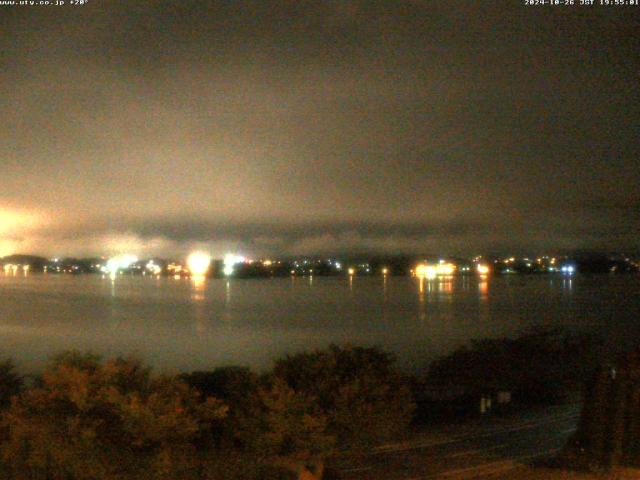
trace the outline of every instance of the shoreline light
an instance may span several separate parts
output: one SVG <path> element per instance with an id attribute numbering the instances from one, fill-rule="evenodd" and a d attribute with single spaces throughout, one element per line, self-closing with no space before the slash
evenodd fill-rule
<path id="1" fill-rule="evenodd" d="M 153 260 L 151 260 L 146 264 L 146 269 L 152 274 L 156 275 L 160 275 L 162 271 L 162 268 L 158 265 L 153 262 Z"/>
<path id="2" fill-rule="evenodd" d="M 478 274 L 483 275 L 487 275 L 490 271 L 490 269 L 488 265 L 482 264 L 478 264 L 477 266 L 477 270 Z"/>
<path id="3" fill-rule="evenodd" d="M 437 265 L 436 270 L 437 275 L 452 275 L 455 273 L 456 267 L 454 264 L 442 261 Z"/>
<path id="4" fill-rule="evenodd" d="M 431 279 L 436 277 L 437 273 L 437 269 L 435 266 L 426 264 L 418 264 L 415 269 L 416 276 L 423 278 Z"/>
<path id="5" fill-rule="evenodd" d="M 416 266 L 415 271 L 416 276 L 429 279 L 432 279 L 438 276 L 450 276 L 454 274 L 457 267 L 453 264 L 442 261 L 435 265 L 431 265 L 426 263 L 420 264 Z"/>
<path id="6" fill-rule="evenodd" d="M 138 261 L 138 259 L 135 255 L 127 254 L 123 254 L 110 258 L 107 262 L 103 269 L 105 273 L 116 274 L 120 270 L 129 268 L 132 264 Z"/>
<path id="7" fill-rule="evenodd" d="M 205 276 L 209 269 L 211 258 L 207 253 L 201 252 L 192 252 L 187 259 L 187 265 L 190 273 L 194 276 Z"/>
<path id="8" fill-rule="evenodd" d="M 243 263 L 247 260 L 245 257 L 232 254 L 227 254 L 223 261 L 223 271 L 224 275 L 229 276 L 233 274 L 235 265 L 239 263 Z"/>

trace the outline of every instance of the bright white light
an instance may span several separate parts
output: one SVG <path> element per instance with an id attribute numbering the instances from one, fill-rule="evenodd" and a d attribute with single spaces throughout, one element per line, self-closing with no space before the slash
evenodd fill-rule
<path id="1" fill-rule="evenodd" d="M 188 257 L 187 262 L 188 268 L 192 275 L 199 276 L 204 276 L 208 272 L 211 260 L 210 255 L 200 252 L 194 252 Z"/>
<path id="2" fill-rule="evenodd" d="M 227 254 L 223 261 L 224 266 L 223 269 L 223 273 L 227 276 L 233 275 L 234 270 L 234 266 L 239 263 L 243 263 L 247 260 L 245 257 L 232 254 Z"/>
<path id="3" fill-rule="evenodd" d="M 147 263 L 146 268 L 149 272 L 155 275 L 159 275 L 161 273 L 162 269 L 159 265 L 155 264 L 152 260 Z"/>
<path id="4" fill-rule="evenodd" d="M 227 265 L 234 265 L 238 263 L 244 263 L 246 259 L 245 257 L 237 255 L 231 254 L 227 254 L 224 259 L 224 264 Z"/>
<path id="5" fill-rule="evenodd" d="M 561 272 L 567 274 L 573 274 L 575 271 L 575 267 L 571 265 L 566 265 L 561 267 Z"/>
<path id="6" fill-rule="evenodd" d="M 132 264 L 138 261 L 138 257 L 129 254 L 119 255 L 120 256 L 113 257 L 108 260 L 105 268 L 106 272 L 114 274 L 120 270 L 129 268 Z"/>

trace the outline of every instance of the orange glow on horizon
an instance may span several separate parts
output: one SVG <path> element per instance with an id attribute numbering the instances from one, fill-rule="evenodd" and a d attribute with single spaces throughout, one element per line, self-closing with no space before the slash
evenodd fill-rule
<path id="1" fill-rule="evenodd" d="M 43 225 L 46 217 L 43 215 L 32 212 L 11 209 L 0 207 L 0 235 L 12 232 L 18 229 L 31 229 Z"/>
<path id="2" fill-rule="evenodd" d="M 26 232 L 45 225 L 48 223 L 45 215 L 29 211 L 9 208 L 0 206 L 0 256 L 5 256 L 18 253 L 18 250 L 24 250 L 29 248 L 28 242 L 14 240 L 16 234 L 23 234 Z"/>

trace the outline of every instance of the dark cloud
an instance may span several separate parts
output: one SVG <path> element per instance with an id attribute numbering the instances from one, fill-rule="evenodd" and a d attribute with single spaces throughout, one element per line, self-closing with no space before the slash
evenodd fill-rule
<path id="1" fill-rule="evenodd" d="M 375 2 L 363 1 L 130 2 L 117 4 L 94 1 L 82 8 L 4 8 L 2 14 L 0 169 L 1 251 L 32 247 L 45 254 L 125 248 L 127 239 L 144 251 L 182 249 L 195 245 L 288 253 L 353 249 L 475 252 L 480 249 L 584 248 L 587 241 L 605 249 L 638 248 L 637 187 L 640 177 L 638 132 L 639 12 L 632 8 L 527 8 L 519 2 Z M 41 222 L 16 223 L 18 215 L 36 215 Z"/>

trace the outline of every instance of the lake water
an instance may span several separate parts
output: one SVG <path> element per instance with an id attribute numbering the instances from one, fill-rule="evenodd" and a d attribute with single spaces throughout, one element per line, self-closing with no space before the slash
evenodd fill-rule
<path id="1" fill-rule="evenodd" d="M 610 344 L 640 338 L 640 276 L 499 276 L 483 280 L 474 276 L 420 281 L 414 278 L 399 277 L 311 278 L 243 279 L 194 281 L 182 279 L 120 276 L 114 280 L 96 275 L 41 275 L 11 276 L 0 274 L 0 356 L 13 358 L 23 372 L 38 371 L 51 354 L 66 349 L 90 350 L 104 355 L 135 354 L 154 366 L 156 370 L 169 373 L 234 364 L 265 370 L 277 356 L 331 344 L 378 345 L 395 353 L 402 368 L 415 371 L 425 367 L 435 356 L 446 353 L 472 339 L 513 335 L 535 324 L 594 329 L 604 333 Z"/>

